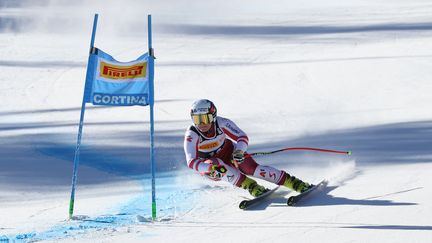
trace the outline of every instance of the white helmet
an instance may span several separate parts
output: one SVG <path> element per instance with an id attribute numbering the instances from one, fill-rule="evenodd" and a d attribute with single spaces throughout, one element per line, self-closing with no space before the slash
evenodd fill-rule
<path id="1" fill-rule="evenodd" d="M 217 110 L 214 104 L 209 100 L 205 99 L 202 99 L 195 101 L 192 105 L 190 114 L 191 118 L 195 125 L 205 124 L 209 124 L 215 120 L 217 115 Z"/>

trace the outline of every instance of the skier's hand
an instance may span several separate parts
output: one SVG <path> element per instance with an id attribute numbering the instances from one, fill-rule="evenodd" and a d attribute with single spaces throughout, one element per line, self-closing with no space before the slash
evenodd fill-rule
<path id="1" fill-rule="evenodd" d="M 224 165 L 216 164 L 218 165 L 211 164 L 209 167 L 207 175 L 208 176 L 215 179 L 219 179 L 223 177 L 226 174 L 227 170 Z"/>
<path id="2" fill-rule="evenodd" d="M 235 166 L 238 168 L 240 164 L 244 161 L 244 151 L 240 150 L 235 150 L 232 155 L 232 160 Z"/>

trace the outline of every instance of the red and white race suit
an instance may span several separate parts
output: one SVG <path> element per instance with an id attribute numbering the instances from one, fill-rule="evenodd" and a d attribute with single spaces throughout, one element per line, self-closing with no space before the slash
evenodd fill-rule
<path id="1" fill-rule="evenodd" d="M 192 124 L 186 131 L 184 141 L 184 150 L 188 167 L 197 171 L 202 175 L 204 175 L 214 180 L 223 180 L 239 187 L 244 180 L 246 175 L 248 175 L 268 181 L 279 185 L 283 184 L 287 176 L 287 172 L 268 166 L 259 165 L 252 157 L 246 157 L 237 169 L 232 162 L 232 154 L 234 150 L 238 150 L 247 151 L 248 145 L 248 136 L 231 120 L 218 116 L 209 131 L 204 134 Z M 212 164 L 219 164 L 224 165 L 227 171 L 223 176 L 215 178 L 208 175 L 209 169 Z"/>

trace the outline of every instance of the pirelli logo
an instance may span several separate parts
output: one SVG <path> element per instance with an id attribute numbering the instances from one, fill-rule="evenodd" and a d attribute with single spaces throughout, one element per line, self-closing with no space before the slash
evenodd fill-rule
<path id="1" fill-rule="evenodd" d="M 108 79 L 121 80 L 125 80 L 137 78 L 146 78 L 147 62 L 144 62 L 136 64 L 129 66 L 122 66 L 114 65 L 101 61 L 100 64 L 100 76 Z"/>
<path id="2" fill-rule="evenodd" d="M 214 142 L 213 142 L 205 144 L 199 145 L 199 149 L 207 150 L 209 149 L 213 149 L 218 147 L 220 143 L 216 141 Z"/>

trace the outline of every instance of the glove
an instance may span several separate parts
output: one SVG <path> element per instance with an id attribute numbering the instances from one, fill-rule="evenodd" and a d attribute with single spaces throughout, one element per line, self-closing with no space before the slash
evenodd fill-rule
<path id="1" fill-rule="evenodd" d="M 209 168 L 208 172 L 206 173 L 207 175 L 208 176 L 215 179 L 219 179 L 223 177 L 226 174 L 227 170 L 224 165 L 216 164 L 218 165 L 210 165 Z"/>
<path id="2" fill-rule="evenodd" d="M 238 169 L 238 167 L 244 160 L 244 151 L 240 150 L 235 150 L 232 155 L 232 159 L 234 163 L 234 164 Z"/>

